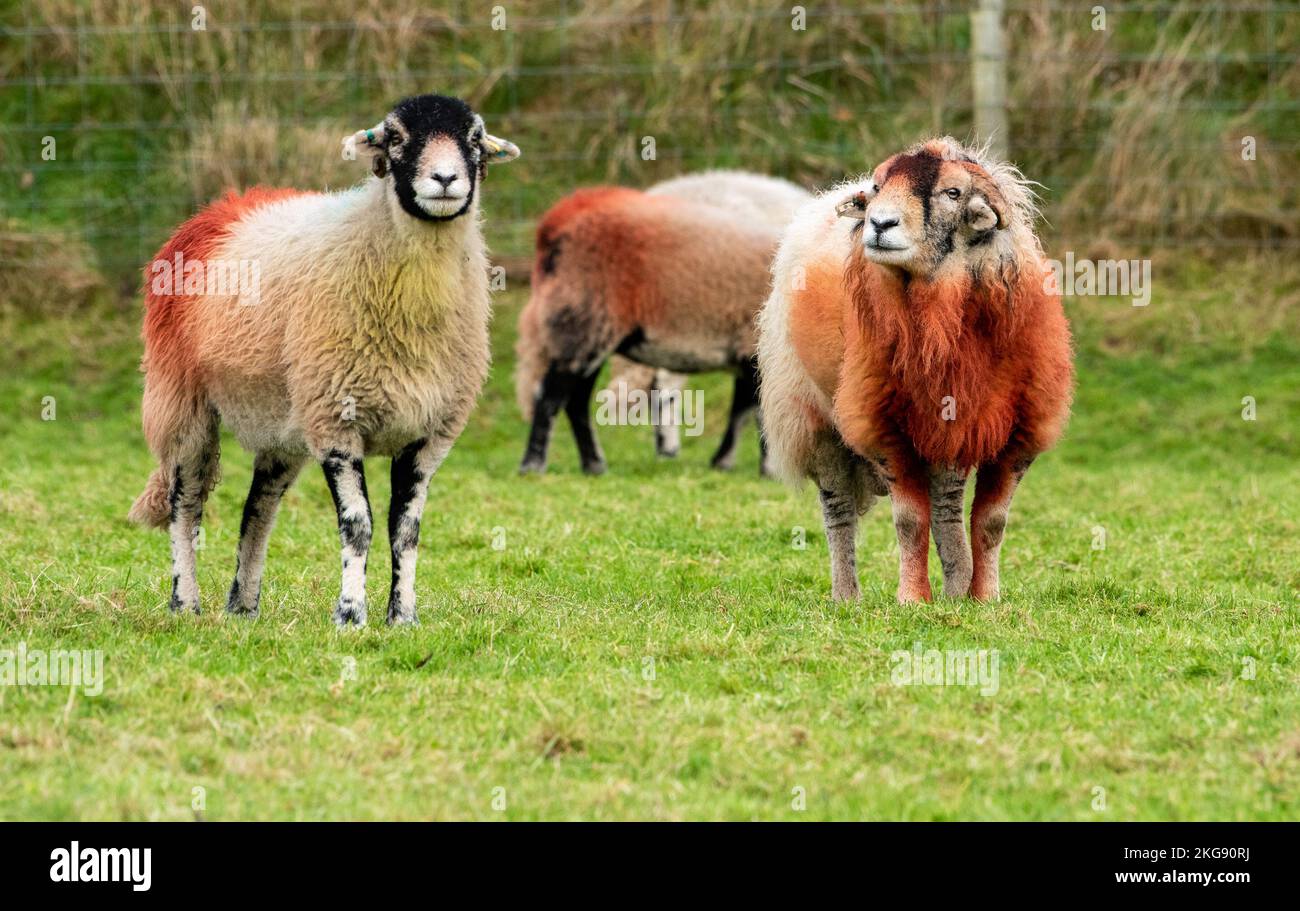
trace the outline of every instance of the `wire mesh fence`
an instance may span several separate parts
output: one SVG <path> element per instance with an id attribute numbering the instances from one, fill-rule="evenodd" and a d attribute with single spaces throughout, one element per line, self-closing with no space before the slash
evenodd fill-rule
<path id="1" fill-rule="evenodd" d="M 6 126 L 0 146 L 5 231 L 28 242 L 0 244 L 0 260 L 59 255 L 79 244 L 101 274 L 131 281 L 177 223 L 224 189 L 260 183 L 342 188 L 364 177 L 363 167 L 340 157 L 340 138 L 379 119 L 400 96 L 431 91 L 463 96 L 483 113 L 491 130 L 520 144 L 525 158 L 493 175 L 485 192 L 488 241 L 499 255 L 526 256 L 536 218 L 574 187 L 607 181 L 639 186 L 682 172 L 709 167 L 745 167 L 819 188 L 868 169 L 899 147 L 934 133 L 974 139 L 971 3 L 954 0 L 848 4 L 658 0 L 527 2 L 296 2 L 186 3 L 25 0 L 0 5 L 0 106 Z M 1300 6 L 1292 2 L 1075 2 L 1071 0 L 1006 0 L 1002 17 L 1008 153 L 1042 188 L 1048 242 L 1283 251 L 1300 247 Z"/>

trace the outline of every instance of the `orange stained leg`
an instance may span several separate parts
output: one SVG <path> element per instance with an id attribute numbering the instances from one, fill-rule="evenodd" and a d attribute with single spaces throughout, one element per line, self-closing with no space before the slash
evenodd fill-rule
<path id="1" fill-rule="evenodd" d="M 932 597 L 928 568 L 931 521 L 931 509 L 928 470 L 914 453 L 895 452 L 886 455 L 884 473 L 891 500 L 894 525 L 899 548 L 900 574 L 897 596 L 899 602 L 930 601 Z"/>
<path id="2" fill-rule="evenodd" d="M 1021 450 L 1002 453 L 995 461 L 981 465 L 977 471 L 975 493 L 971 511 L 970 526 L 973 568 L 970 590 L 971 597 L 981 601 L 997 600 L 1000 593 L 1000 551 L 1008 518 L 1011 501 L 1018 484 L 1032 461 L 1032 456 Z"/>

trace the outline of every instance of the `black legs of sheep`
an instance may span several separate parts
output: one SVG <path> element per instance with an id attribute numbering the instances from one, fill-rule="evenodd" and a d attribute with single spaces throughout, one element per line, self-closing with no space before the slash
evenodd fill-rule
<path id="1" fill-rule="evenodd" d="M 754 412 L 759 431 L 760 459 L 760 473 L 766 476 L 766 447 L 762 432 L 761 416 L 758 412 L 758 374 L 755 360 L 743 364 L 735 381 L 731 409 L 726 429 L 717 451 L 711 461 L 712 467 L 722 470 L 731 470 L 734 466 L 739 435 L 748 416 Z"/>
<path id="2" fill-rule="evenodd" d="M 528 442 L 519 470 L 521 474 L 545 472 L 547 462 L 547 453 L 556 417 L 561 409 L 565 411 L 574 435 L 584 473 L 594 475 L 603 474 L 607 465 L 593 428 L 591 417 L 591 400 L 600 367 L 598 364 L 586 375 L 564 370 L 552 362 L 539 385 Z M 725 433 L 718 449 L 711 461 L 712 467 L 729 471 L 735 465 L 735 453 L 740 432 L 750 413 L 758 413 L 758 377 L 755 363 L 750 361 L 742 365 L 735 382 L 731 409 Z M 760 431 L 760 471 L 766 475 L 766 448 Z M 657 434 L 658 452 L 672 457 L 676 451 L 665 451 Z"/>
<path id="3" fill-rule="evenodd" d="M 545 472 L 547 453 L 555 418 L 561 408 L 565 410 L 575 437 L 584 473 L 596 475 L 603 473 L 607 466 L 592 427 L 589 407 L 600 364 L 585 375 L 563 370 L 552 364 L 548 369 L 541 382 L 534 410 L 533 420 L 525 454 L 519 470 L 521 474 Z"/>

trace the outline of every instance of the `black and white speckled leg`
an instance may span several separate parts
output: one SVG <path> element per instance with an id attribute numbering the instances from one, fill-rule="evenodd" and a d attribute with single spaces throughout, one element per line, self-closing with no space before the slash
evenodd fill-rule
<path id="1" fill-rule="evenodd" d="M 216 480 L 219 462 L 219 442 L 216 418 L 214 414 L 201 439 L 185 455 L 178 459 L 173 470 L 169 494 L 170 504 L 169 524 L 172 564 L 172 586 L 169 607 L 172 612 L 200 612 L 196 557 L 196 540 L 201 524 L 204 502 Z"/>
<path id="2" fill-rule="evenodd" d="M 392 497 L 388 518 L 388 526 L 392 563 L 392 584 L 388 603 L 387 624 L 394 625 L 417 623 L 415 581 L 420 526 L 430 480 L 450 450 L 453 440 L 444 437 L 418 441 L 408 446 L 392 461 L 391 472 Z"/>
<path id="3" fill-rule="evenodd" d="M 229 593 L 226 608 L 227 612 L 236 615 L 254 617 L 258 613 L 262 579 L 269 539 L 281 499 L 296 477 L 304 459 L 271 452 L 261 452 L 255 457 L 253 478 L 242 516 L 235 574 Z"/>
<path id="4" fill-rule="evenodd" d="M 366 567 L 372 534 L 372 519 L 361 452 L 331 449 L 326 454 L 321 463 L 336 509 L 341 546 L 342 572 L 340 593 L 334 614 L 334 622 L 340 626 L 354 625 L 363 626 L 366 622 Z"/>

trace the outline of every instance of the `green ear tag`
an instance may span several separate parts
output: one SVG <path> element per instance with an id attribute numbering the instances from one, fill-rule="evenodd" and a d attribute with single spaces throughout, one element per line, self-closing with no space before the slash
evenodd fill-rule
<path id="1" fill-rule="evenodd" d="M 375 138 L 373 131 L 374 130 L 368 129 L 365 130 L 366 137 L 368 144 L 374 144 Z"/>

